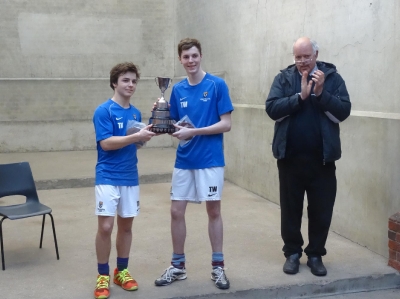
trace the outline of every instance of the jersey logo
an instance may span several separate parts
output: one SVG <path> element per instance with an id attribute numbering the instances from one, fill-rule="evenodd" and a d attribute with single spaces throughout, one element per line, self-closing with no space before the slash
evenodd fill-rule
<path id="1" fill-rule="evenodd" d="M 206 102 L 210 100 L 212 100 L 206 96 L 208 96 L 208 92 L 206 91 L 204 92 L 203 93 L 203 98 L 200 98 L 201 101 Z"/>
<path id="2" fill-rule="evenodd" d="M 182 97 L 184 98 L 180 98 L 180 102 L 181 101 L 187 98 L 188 97 Z"/>
<path id="3" fill-rule="evenodd" d="M 117 120 L 117 121 L 122 119 L 124 117 L 120 117 L 115 119 Z"/>
<path id="4" fill-rule="evenodd" d="M 181 104 L 181 108 L 187 108 L 188 104 L 188 102 L 186 101 L 184 102 L 179 103 Z"/>
<path id="5" fill-rule="evenodd" d="M 133 118 L 136 120 L 137 119 L 136 114 L 133 114 Z"/>
<path id="6" fill-rule="evenodd" d="M 123 129 L 123 123 L 122 122 L 118 122 L 118 127 L 119 129 Z"/>

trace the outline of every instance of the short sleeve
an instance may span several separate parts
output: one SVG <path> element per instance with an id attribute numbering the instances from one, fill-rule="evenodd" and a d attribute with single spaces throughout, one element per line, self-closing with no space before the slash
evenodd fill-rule
<path id="1" fill-rule="evenodd" d="M 113 125 L 109 112 L 103 107 L 98 107 L 95 111 L 94 113 L 93 120 L 95 130 L 96 138 L 96 142 L 106 139 L 112 136 L 113 136 Z"/>
<path id="2" fill-rule="evenodd" d="M 228 113 L 234 110 L 229 93 L 229 90 L 227 85 L 225 81 L 221 80 L 219 84 L 218 85 L 217 96 L 218 114 L 221 115 Z"/>

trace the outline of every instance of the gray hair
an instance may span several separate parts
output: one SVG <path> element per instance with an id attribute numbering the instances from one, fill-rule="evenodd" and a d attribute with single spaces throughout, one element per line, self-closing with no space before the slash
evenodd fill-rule
<path id="1" fill-rule="evenodd" d="M 313 51 L 314 56 L 319 49 L 319 47 L 316 41 L 314 40 L 310 40 L 313 50 Z"/>
<path id="2" fill-rule="evenodd" d="M 314 56 L 318 50 L 319 52 L 319 47 L 316 41 L 311 39 L 310 38 L 310 42 L 312 46 L 313 52 Z M 294 46 L 296 42 L 294 42 L 292 47 L 294 48 Z"/>

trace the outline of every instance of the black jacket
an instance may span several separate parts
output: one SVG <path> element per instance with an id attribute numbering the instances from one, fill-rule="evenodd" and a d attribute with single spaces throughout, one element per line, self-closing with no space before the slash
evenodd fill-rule
<path id="1" fill-rule="evenodd" d="M 350 115 L 351 105 L 349 95 L 346 88 L 345 82 L 337 72 L 336 68 L 333 64 L 317 61 L 317 66 L 325 75 L 325 80 L 322 94 L 317 99 L 314 95 L 311 98 L 319 109 L 320 126 L 323 144 L 323 156 L 324 162 L 331 162 L 337 160 L 341 157 L 340 135 L 339 122 L 343 121 Z M 266 101 L 266 112 L 272 119 L 276 121 L 272 148 L 274 157 L 278 159 L 285 158 L 288 128 L 291 119 L 290 115 L 300 109 L 300 105 L 298 99 L 298 95 L 295 90 L 295 76 L 298 71 L 295 65 L 291 65 L 279 73 L 274 80 L 270 92 Z"/>

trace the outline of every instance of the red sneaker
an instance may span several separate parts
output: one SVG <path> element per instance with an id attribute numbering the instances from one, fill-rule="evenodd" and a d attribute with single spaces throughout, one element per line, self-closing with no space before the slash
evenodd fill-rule
<path id="1" fill-rule="evenodd" d="M 114 283 L 120 286 L 125 290 L 130 291 L 134 291 L 138 289 L 138 284 L 131 276 L 127 268 L 122 271 L 118 271 L 117 267 L 114 271 Z"/>
<path id="2" fill-rule="evenodd" d="M 109 297 L 110 291 L 109 293 L 109 288 L 110 276 L 108 275 L 98 275 L 97 278 L 97 282 L 96 287 L 94 291 L 94 297 L 97 299 L 106 299 Z"/>

